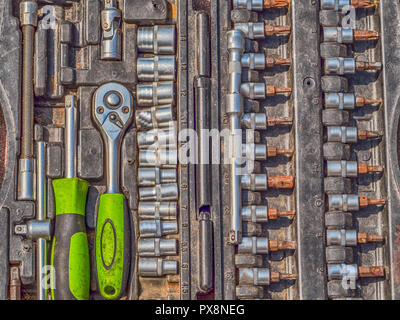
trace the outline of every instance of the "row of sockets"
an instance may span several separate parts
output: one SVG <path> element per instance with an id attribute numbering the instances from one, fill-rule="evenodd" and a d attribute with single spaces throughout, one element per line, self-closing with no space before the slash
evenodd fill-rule
<path id="1" fill-rule="evenodd" d="M 139 82 L 136 89 L 138 106 L 143 108 L 138 109 L 136 113 L 138 156 L 138 171 L 137 176 L 139 200 L 138 210 L 139 222 L 139 238 L 137 248 L 139 256 L 138 273 L 140 277 L 162 277 L 166 275 L 176 275 L 178 271 L 178 262 L 166 257 L 178 255 L 178 240 L 165 236 L 178 234 L 177 210 L 177 202 L 179 197 L 177 169 L 177 132 L 173 122 L 176 118 L 174 112 L 175 95 L 174 82 L 176 78 L 176 60 L 175 53 L 176 33 L 174 25 L 158 25 L 151 27 L 138 27 L 138 51 L 144 54 L 137 59 L 137 75 Z"/>
<path id="2" fill-rule="evenodd" d="M 357 96 L 353 93 L 347 93 L 347 79 L 341 76 L 361 71 L 378 72 L 382 67 L 381 62 L 373 62 L 359 61 L 354 58 L 347 58 L 347 45 L 357 41 L 370 41 L 377 40 L 379 36 L 378 32 L 366 30 L 358 30 L 339 26 L 342 17 L 341 10 L 346 1 L 331 0 L 321 0 L 320 20 L 322 31 L 320 52 L 323 63 L 324 76 L 322 78 L 322 89 L 324 93 L 324 107 L 322 118 L 323 123 L 326 127 L 323 153 L 326 163 L 324 185 L 328 200 L 328 210 L 325 216 L 326 238 L 326 253 L 328 284 L 328 297 L 332 299 L 354 298 L 356 286 L 356 280 L 363 277 L 383 277 L 385 268 L 378 266 L 359 266 L 354 263 L 354 255 L 353 248 L 360 244 L 385 241 L 382 236 L 359 233 L 353 229 L 352 214 L 348 211 L 357 211 L 370 205 L 382 205 L 386 202 L 381 199 L 371 199 L 352 194 L 352 178 L 356 178 L 360 175 L 369 173 L 382 175 L 383 166 L 374 166 L 349 160 L 351 155 L 349 143 L 356 143 L 360 140 L 381 138 L 379 132 L 368 131 L 348 126 L 350 119 L 349 111 L 368 105 L 379 107 L 383 100 Z M 368 1 L 347 3 L 356 9 L 372 7 L 373 3 Z"/>
<path id="3" fill-rule="evenodd" d="M 292 189 L 294 185 L 294 178 L 290 176 L 271 177 L 266 174 L 254 173 L 259 171 L 259 165 L 255 165 L 252 171 L 231 178 L 231 194 L 232 214 L 231 241 L 237 245 L 235 259 L 235 265 L 238 270 L 238 284 L 236 288 L 236 296 L 240 299 L 264 298 L 264 286 L 283 280 L 295 280 L 296 275 L 276 272 L 264 266 L 265 262 L 263 256 L 277 250 L 293 250 L 297 247 L 295 241 L 272 240 L 263 236 L 262 223 L 283 216 L 291 218 L 295 215 L 295 211 L 280 211 L 269 207 L 263 203 L 260 191 L 265 191 L 270 188 L 285 189 Z M 262 39 L 270 35 L 288 34 L 291 30 L 289 26 L 271 26 L 264 23 L 250 23 L 235 23 L 234 30 L 228 31 L 229 71 L 229 81 L 227 101 L 227 113 L 230 117 L 232 135 L 236 129 L 264 130 L 275 125 L 292 125 L 291 119 L 284 117 L 267 117 L 265 113 L 243 113 L 243 98 L 254 100 L 263 100 L 270 96 L 292 92 L 290 88 L 280 88 L 262 83 L 246 82 L 242 83 L 242 69 L 263 71 L 278 65 L 290 65 L 290 59 L 270 57 L 263 53 L 244 53 L 245 47 L 244 42 L 256 39 Z M 286 149 L 280 149 L 262 144 L 256 144 L 253 140 L 241 145 L 240 155 L 247 160 L 265 161 L 272 157 L 282 155 L 291 156 L 294 151 Z M 240 1 L 233 1 L 234 10 L 253 9 L 244 6 Z M 236 171 L 235 160 L 233 157 L 231 171 Z"/>

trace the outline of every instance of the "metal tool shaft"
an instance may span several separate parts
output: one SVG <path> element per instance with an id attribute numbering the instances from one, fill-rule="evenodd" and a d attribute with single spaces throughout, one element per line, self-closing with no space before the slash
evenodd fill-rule
<path id="1" fill-rule="evenodd" d="M 65 102 L 65 178 L 72 178 L 76 176 L 76 159 L 77 137 L 77 130 L 78 112 L 76 104 L 76 97 L 71 95 L 66 97 Z"/>

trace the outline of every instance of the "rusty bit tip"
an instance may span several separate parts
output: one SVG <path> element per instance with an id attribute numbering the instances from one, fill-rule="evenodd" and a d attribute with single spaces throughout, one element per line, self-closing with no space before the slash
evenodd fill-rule
<path id="1" fill-rule="evenodd" d="M 273 240 L 269 240 L 269 249 L 270 251 L 287 250 L 295 250 L 296 248 L 296 243 L 295 241 L 291 241 Z"/>
<path id="2" fill-rule="evenodd" d="M 369 8 L 374 6 L 374 3 L 369 0 L 351 0 L 351 5 L 355 8 Z"/>
<path id="3" fill-rule="evenodd" d="M 277 94 L 286 93 L 291 93 L 292 91 L 292 89 L 290 88 L 278 88 L 273 85 L 267 85 L 266 88 L 266 95 L 269 96 L 273 96 Z"/>
<path id="4" fill-rule="evenodd" d="M 364 233 L 358 233 L 357 238 L 358 236 L 358 243 L 362 244 L 374 242 L 382 242 L 384 241 L 384 237 L 383 236 L 375 235 Z"/>
<path id="5" fill-rule="evenodd" d="M 377 40 L 379 37 L 379 33 L 375 31 L 365 30 L 354 30 L 354 40 L 366 40 L 364 41 L 373 40 Z"/>
<path id="6" fill-rule="evenodd" d="M 267 117 L 267 125 L 270 127 L 277 125 L 290 125 L 294 122 L 293 121 L 291 118 L 287 117 Z"/>
<path id="7" fill-rule="evenodd" d="M 385 271 L 383 267 L 377 266 L 360 266 L 359 265 L 358 270 L 359 277 L 363 278 L 368 277 L 382 277 L 385 275 Z"/>
<path id="8" fill-rule="evenodd" d="M 358 173 L 361 174 L 365 174 L 375 172 L 379 173 L 384 171 L 384 166 L 371 166 L 366 164 L 360 163 L 358 165 Z"/>
<path id="9" fill-rule="evenodd" d="M 296 211 L 295 210 L 289 211 L 281 211 L 276 209 L 270 208 L 268 210 L 268 218 L 272 220 L 278 219 L 280 217 L 288 217 L 289 219 L 293 219 L 295 215 Z"/>
<path id="10" fill-rule="evenodd" d="M 277 148 L 276 151 L 277 155 L 285 155 L 292 156 L 294 152 L 293 148 L 291 149 L 281 149 Z"/>
<path id="11" fill-rule="evenodd" d="M 265 9 L 279 8 L 288 6 L 289 4 L 289 0 L 264 0 L 263 7 Z"/>
<path id="12" fill-rule="evenodd" d="M 281 35 L 290 34 L 291 30 L 291 27 L 289 26 L 277 26 L 265 24 L 264 29 L 265 35 L 268 36 L 277 35 Z"/>
<path id="13" fill-rule="evenodd" d="M 378 105 L 379 107 L 382 106 L 383 102 L 383 100 L 381 99 L 375 100 L 377 99 L 371 99 L 363 97 L 357 96 L 356 97 L 356 106 L 358 107 L 362 107 L 368 105 Z"/>
<path id="14" fill-rule="evenodd" d="M 387 202 L 386 201 L 385 199 L 369 199 L 368 197 L 368 205 L 383 205 Z"/>
<path id="15" fill-rule="evenodd" d="M 268 187 L 272 188 L 281 189 L 290 189 L 294 188 L 295 180 L 293 176 L 277 176 L 275 177 L 268 177 Z"/>
<path id="16" fill-rule="evenodd" d="M 297 279 L 297 275 L 295 274 L 282 273 L 278 272 L 270 271 L 270 276 L 271 282 L 278 282 L 284 280 L 295 280 Z"/>
<path id="17" fill-rule="evenodd" d="M 382 69 L 382 63 L 380 62 L 369 62 L 357 61 L 356 64 L 356 70 L 359 71 L 363 71 L 376 70 L 378 71 Z"/>
<path id="18" fill-rule="evenodd" d="M 363 140 L 370 139 L 374 139 L 382 137 L 382 134 L 376 131 L 360 130 L 358 130 L 358 139 Z"/>
<path id="19" fill-rule="evenodd" d="M 266 64 L 266 67 L 272 67 L 280 65 L 290 65 L 291 63 L 290 59 L 279 58 L 269 57 L 267 56 L 265 60 Z"/>

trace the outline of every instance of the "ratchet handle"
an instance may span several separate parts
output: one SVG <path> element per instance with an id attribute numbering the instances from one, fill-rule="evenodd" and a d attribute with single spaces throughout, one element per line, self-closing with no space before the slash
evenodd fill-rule
<path id="1" fill-rule="evenodd" d="M 96 229 L 96 255 L 97 277 L 100 292 L 105 299 L 117 299 L 124 293 L 128 280 L 130 265 L 130 225 L 129 212 L 127 208 L 126 200 L 123 194 L 103 194 L 100 197 Z"/>
<path id="2" fill-rule="evenodd" d="M 86 200 L 89 184 L 87 181 L 77 178 L 57 179 L 53 181 L 56 210 L 55 229 L 52 246 L 51 255 L 51 280 L 52 285 L 51 294 L 53 300 L 88 300 L 90 292 L 90 260 L 88 242 L 86 231 L 85 218 L 85 212 Z"/>

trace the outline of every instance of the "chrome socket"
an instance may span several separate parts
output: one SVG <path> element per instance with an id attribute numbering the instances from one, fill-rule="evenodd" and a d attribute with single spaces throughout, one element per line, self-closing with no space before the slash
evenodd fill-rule
<path id="1" fill-rule="evenodd" d="M 256 223 L 263 223 L 268 222 L 268 206 L 259 206 L 254 205 L 250 206 L 242 207 L 242 220 L 244 221 Z"/>
<path id="2" fill-rule="evenodd" d="M 165 239 L 155 238 L 153 239 L 138 239 L 138 252 L 140 257 L 152 257 L 169 256 L 177 254 L 177 239 Z"/>
<path id="3" fill-rule="evenodd" d="M 175 93 L 174 82 L 167 81 L 169 82 L 158 82 L 138 84 L 136 87 L 137 101 L 138 106 L 142 107 L 148 107 L 162 105 L 170 104 L 174 104 L 175 98 Z"/>
<path id="4" fill-rule="evenodd" d="M 175 46 L 176 38 L 175 25 L 156 25 L 151 27 L 138 27 L 137 41 L 138 51 L 156 54 L 164 54 L 175 55 Z"/>
<path id="5" fill-rule="evenodd" d="M 328 279 L 331 280 L 356 280 L 358 277 L 358 266 L 355 264 L 328 264 L 327 269 L 328 267 Z"/>
<path id="6" fill-rule="evenodd" d="M 243 32 L 246 38 L 253 40 L 262 39 L 266 38 L 265 37 L 264 24 L 263 22 L 250 22 L 246 23 L 236 23 L 234 27 L 236 29 L 234 30 L 239 30 Z"/>
<path id="7" fill-rule="evenodd" d="M 137 58 L 137 72 L 138 80 L 144 82 L 175 81 L 175 75 L 176 65 L 175 56 L 165 56 L 143 57 Z"/>
<path id="8" fill-rule="evenodd" d="M 266 64 L 266 59 L 265 54 L 261 53 L 247 53 L 243 55 L 241 59 L 241 63 L 243 68 L 248 68 L 252 70 L 265 70 Z"/>
<path id="9" fill-rule="evenodd" d="M 342 160 L 340 161 L 327 161 L 327 176 L 334 177 L 342 177 L 344 178 L 349 177 L 353 177 L 353 178 L 358 176 L 358 165 L 357 161 L 350 161 Z"/>
<path id="10" fill-rule="evenodd" d="M 236 9 L 246 9 L 250 11 L 263 11 L 263 5 L 264 1 L 262 0 L 233 0 L 233 8 Z"/>
<path id="11" fill-rule="evenodd" d="M 357 143 L 358 139 L 358 131 L 357 127 L 335 126 L 330 126 L 332 127 L 327 127 L 327 142 L 333 142 L 352 143 Z"/>
<path id="12" fill-rule="evenodd" d="M 243 237 L 241 242 L 238 246 L 238 253 L 245 253 L 257 255 L 258 254 L 268 254 L 269 250 L 269 242 L 268 238 L 264 237 Z"/>
<path id="13" fill-rule="evenodd" d="M 177 217 L 177 202 L 139 202 L 138 209 L 138 215 L 140 219 L 145 220 L 153 220 L 151 219 L 158 220 L 158 219 L 165 220 L 175 220 Z"/>
<path id="14" fill-rule="evenodd" d="M 330 109 L 350 110 L 354 110 L 355 108 L 356 102 L 356 98 L 354 94 L 352 93 L 325 93 L 325 108 Z"/>
<path id="15" fill-rule="evenodd" d="M 252 100 L 262 100 L 266 99 L 266 87 L 265 83 L 242 83 L 240 89 L 240 93 L 245 97 Z"/>
<path id="16" fill-rule="evenodd" d="M 139 151 L 139 166 L 148 167 L 176 168 L 178 161 L 178 153 L 176 149 L 143 149 Z"/>
<path id="17" fill-rule="evenodd" d="M 16 225 L 14 229 L 15 234 L 18 235 L 22 235 L 26 237 L 28 239 L 35 241 L 38 239 L 42 238 L 48 240 L 50 239 L 51 233 L 51 221 L 47 219 L 45 220 L 29 220 L 26 224 L 20 225 Z"/>
<path id="18" fill-rule="evenodd" d="M 266 160 L 267 158 L 267 146 L 263 144 L 257 144 L 252 143 L 248 144 L 242 144 L 242 157 L 247 159 L 250 160 Z"/>
<path id="19" fill-rule="evenodd" d="M 328 198 L 328 203 L 329 211 L 357 211 L 360 209 L 359 202 L 359 197 L 356 195 L 341 194 L 343 195 L 329 195 Z"/>
<path id="20" fill-rule="evenodd" d="M 136 111 L 136 123 L 138 130 L 149 130 L 157 128 L 163 128 L 171 126 L 170 122 L 174 121 L 174 113 L 172 105 L 167 105 L 163 106 L 159 106 L 153 107 L 146 109 L 141 109 Z"/>
<path id="21" fill-rule="evenodd" d="M 146 168 L 140 167 L 142 168 L 138 168 L 138 186 L 152 186 L 160 184 L 173 183 L 177 182 L 177 173 L 176 169 L 170 169 L 150 168 Z"/>
<path id="22" fill-rule="evenodd" d="M 178 226 L 177 221 L 152 220 L 143 220 L 139 222 L 139 229 L 140 237 L 143 238 L 152 238 L 161 237 L 166 235 L 175 234 L 178 232 Z"/>
<path id="23" fill-rule="evenodd" d="M 266 174 L 251 174 L 249 175 L 242 175 L 241 178 L 241 187 L 246 190 L 257 191 L 259 190 L 264 191 L 268 189 L 268 178 Z"/>
<path id="24" fill-rule="evenodd" d="M 32 158 L 19 159 L 18 185 L 18 200 L 23 201 L 31 201 L 35 200 L 36 196 L 35 162 L 36 161 Z"/>
<path id="25" fill-rule="evenodd" d="M 267 268 L 240 268 L 239 271 L 239 284 L 242 285 L 246 285 L 265 286 L 270 284 L 270 270 Z"/>
<path id="26" fill-rule="evenodd" d="M 326 58 L 325 61 L 324 65 L 325 73 L 330 74 L 344 75 L 347 74 L 354 74 L 356 70 L 356 62 L 354 58 L 353 58 L 334 57 L 336 58 Z"/>
<path id="27" fill-rule="evenodd" d="M 38 19 L 38 6 L 36 1 L 22 1 L 20 4 L 20 22 L 21 26 L 25 26 L 30 25 L 36 27 L 37 27 Z"/>
<path id="28" fill-rule="evenodd" d="M 153 187 L 147 187 L 139 188 L 139 200 L 142 201 L 177 201 L 179 193 L 177 184 L 175 183 L 173 184 L 169 184 L 157 185 Z"/>
<path id="29" fill-rule="evenodd" d="M 346 44 L 353 43 L 354 41 L 354 34 L 353 29 L 349 29 L 340 27 L 324 27 L 323 30 L 323 36 L 324 42 L 334 42 Z"/>
<path id="30" fill-rule="evenodd" d="M 167 275 L 174 275 L 178 273 L 178 262 L 176 261 L 165 260 L 161 258 L 139 258 L 138 266 L 138 270 L 139 276 L 144 277 L 161 277 Z"/>
<path id="31" fill-rule="evenodd" d="M 241 125 L 246 128 L 248 129 L 259 130 L 263 130 L 267 129 L 267 117 L 266 113 L 244 113 L 241 119 Z"/>
<path id="32" fill-rule="evenodd" d="M 327 230 L 326 234 L 327 244 L 329 246 L 357 246 L 358 240 L 357 235 L 357 231 L 355 230 L 347 230 L 343 229 L 341 230 Z"/>
<path id="33" fill-rule="evenodd" d="M 121 46 L 122 46 L 121 32 L 120 28 L 121 22 L 121 11 L 115 7 L 113 2 L 110 4 L 106 4 L 104 9 L 101 13 L 101 19 L 103 34 L 102 32 L 101 51 L 101 60 L 121 60 L 122 54 Z"/>
<path id="34" fill-rule="evenodd" d="M 156 149 L 166 147 L 174 149 L 178 148 L 177 147 L 177 134 L 176 127 L 171 127 L 167 129 L 153 129 L 149 131 L 138 132 L 137 136 L 137 140 L 139 149 L 147 148 Z"/>

